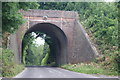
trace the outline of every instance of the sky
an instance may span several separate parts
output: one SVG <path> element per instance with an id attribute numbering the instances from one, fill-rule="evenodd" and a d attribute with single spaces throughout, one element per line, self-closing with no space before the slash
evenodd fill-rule
<path id="1" fill-rule="evenodd" d="M 116 0 L 103 0 L 106 2 L 114 2 Z"/>
<path id="2" fill-rule="evenodd" d="M 35 43 L 39 45 L 44 45 L 45 41 L 43 38 L 39 37 L 36 39 L 35 38 Z"/>
<path id="3" fill-rule="evenodd" d="M 34 43 L 38 44 L 39 45 L 44 45 L 45 41 L 43 38 L 39 37 L 35 39 Z M 32 31 L 32 36 L 33 34 L 35 38 L 37 35 L 33 32 Z"/>

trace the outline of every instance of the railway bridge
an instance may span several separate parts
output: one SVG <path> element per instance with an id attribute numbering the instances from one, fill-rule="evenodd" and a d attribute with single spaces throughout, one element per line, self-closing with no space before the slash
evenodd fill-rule
<path id="1" fill-rule="evenodd" d="M 33 9 L 26 11 L 21 10 L 20 12 L 22 13 L 24 18 L 26 21 L 26 23 L 22 25 L 21 26 L 17 31 L 15 34 L 13 34 L 10 36 L 9 47 L 10 48 L 14 51 L 15 58 L 15 62 L 17 63 L 21 63 L 22 57 L 22 41 L 25 35 L 29 33 L 37 31 L 42 32 L 50 36 L 53 40 L 54 44 L 55 44 L 53 48 L 52 49 L 55 56 L 56 54 L 56 62 L 59 64 L 65 64 L 72 63 L 70 64 L 84 62 L 89 62 L 95 58 L 96 56 L 96 52 L 95 48 L 91 43 L 87 34 L 82 26 L 79 21 L 79 16 L 77 12 L 72 11 L 68 11 L 50 10 L 31 10 Z"/>

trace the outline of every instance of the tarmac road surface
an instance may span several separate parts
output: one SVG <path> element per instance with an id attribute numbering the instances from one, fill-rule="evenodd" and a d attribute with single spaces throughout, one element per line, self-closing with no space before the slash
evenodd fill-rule
<path id="1" fill-rule="evenodd" d="M 94 76 L 87 74 L 79 73 L 71 71 L 70 71 L 56 67 L 26 67 L 24 71 L 17 75 L 15 78 L 99 78 Z"/>

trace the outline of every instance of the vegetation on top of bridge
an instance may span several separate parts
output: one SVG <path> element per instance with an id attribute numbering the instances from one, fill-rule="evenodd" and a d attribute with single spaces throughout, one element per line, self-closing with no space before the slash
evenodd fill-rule
<path id="1" fill-rule="evenodd" d="M 118 16 L 120 16 L 118 12 L 120 8 L 120 3 L 105 3 L 99 2 L 101 3 L 87 2 L 39 2 L 39 4 L 35 2 L 36 3 L 32 3 L 26 2 L 28 3 L 22 2 L 3 2 L 2 5 L 3 9 L 2 7 L 2 29 L 3 41 L 2 39 L 3 46 L 1 46 L 7 48 L 7 41 L 8 37 L 10 34 L 15 32 L 18 28 L 24 21 L 22 18 L 22 16 L 18 11 L 21 9 L 27 10 L 28 9 L 34 9 L 39 7 L 39 9 L 40 9 L 65 10 L 72 11 L 70 10 L 77 11 L 79 12 L 80 18 L 81 23 L 83 24 L 87 31 L 92 41 L 94 42 L 97 49 L 100 55 L 95 61 L 97 64 L 101 64 L 104 69 L 108 69 L 108 71 L 118 71 L 118 69 L 120 73 L 120 64 L 117 63 L 120 63 L 120 54 L 117 52 L 120 52 L 118 49 L 118 21 L 120 20 Z M 11 76 L 11 73 L 15 71 L 10 71 L 10 73 L 7 71 L 8 74 L 3 76 Z M 13 69 L 16 67 L 9 66 L 9 68 Z M 8 69 L 5 67 L 9 65 L 7 65 L 2 68 L 3 69 Z M 9 51 L 5 51 L 8 53 L 12 53 L 7 49 Z M 40 8 L 39 6 L 40 4 Z M 3 63 L 2 65 L 4 65 Z"/>

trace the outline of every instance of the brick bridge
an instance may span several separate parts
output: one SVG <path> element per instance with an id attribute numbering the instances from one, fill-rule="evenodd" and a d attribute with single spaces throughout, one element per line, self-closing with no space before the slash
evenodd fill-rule
<path id="1" fill-rule="evenodd" d="M 67 11 L 49 10 L 35 10 L 21 11 L 23 10 L 19 11 L 24 15 L 25 20 L 27 20 L 27 22 L 20 27 L 16 33 L 17 34 L 12 34 L 10 37 L 9 47 L 13 50 L 15 55 L 15 59 L 16 63 L 21 63 L 22 55 L 21 50 L 22 52 L 22 40 L 24 37 L 24 35 L 32 32 L 39 31 L 44 33 L 48 35 L 52 38 L 55 45 L 54 46 L 52 50 L 53 50 L 54 55 L 56 55 L 56 62 L 59 64 L 77 63 L 82 62 L 88 62 L 94 59 L 96 55 L 96 51 L 94 47 L 89 40 L 89 39 L 86 32 L 85 31 L 82 26 L 79 22 L 79 18 L 77 12 L 71 11 Z"/>

